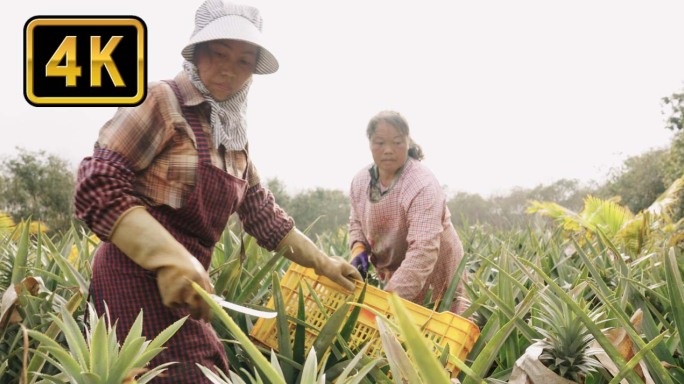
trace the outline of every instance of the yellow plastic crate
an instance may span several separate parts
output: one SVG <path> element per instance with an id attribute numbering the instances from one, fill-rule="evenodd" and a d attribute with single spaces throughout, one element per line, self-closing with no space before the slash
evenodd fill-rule
<path id="1" fill-rule="evenodd" d="M 307 328 L 305 344 L 308 351 L 327 318 L 314 300 L 305 281 L 307 281 L 324 307 L 328 317 L 338 308 L 346 302 L 357 301 L 364 284 L 358 281 L 354 292 L 349 292 L 326 277 L 319 276 L 311 269 L 292 263 L 281 281 L 282 292 L 287 314 L 292 317 L 297 318 L 299 284 L 301 283 L 305 301 L 306 322 L 315 329 Z M 476 324 L 469 320 L 450 312 L 438 313 L 404 299 L 402 302 L 418 327 L 426 338 L 443 347 L 449 344 L 450 354 L 464 361 L 478 338 L 480 331 Z M 371 357 L 382 356 L 383 350 L 374 313 L 362 308 L 348 344 L 353 349 L 368 339 L 370 344 L 366 354 Z M 278 350 L 276 320 L 259 318 L 250 333 L 251 337 L 266 346 Z M 366 289 L 364 304 L 383 314 L 388 318 L 392 318 L 387 292 L 369 285 Z M 447 363 L 447 369 L 454 378 L 460 370 L 453 364 Z M 295 323 L 290 322 L 290 338 L 294 337 Z M 274 309 L 274 303 L 272 297 L 267 306 Z M 440 352 L 435 348 L 435 355 L 439 356 Z"/>

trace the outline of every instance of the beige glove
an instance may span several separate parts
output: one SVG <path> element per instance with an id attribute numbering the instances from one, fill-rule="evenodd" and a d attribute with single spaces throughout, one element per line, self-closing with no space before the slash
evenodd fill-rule
<path id="1" fill-rule="evenodd" d="M 163 304 L 169 308 L 188 307 L 193 318 L 209 320 L 211 316 L 211 311 L 208 305 L 194 289 L 191 285 L 191 281 L 198 283 L 202 288 L 211 293 L 213 289 L 207 272 L 196 258 L 192 255 L 152 216 L 141 206 L 130 209 L 122 214 L 112 231 L 110 241 L 133 261 L 144 269 L 157 272 L 157 283 Z"/>
<path id="2" fill-rule="evenodd" d="M 355 285 L 353 279 L 362 280 L 358 271 L 344 259 L 338 256 L 330 257 L 320 251 L 310 239 L 296 228 L 293 228 L 281 241 L 276 250 L 279 252 L 284 250 L 284 256 L 296 263 L 308 268 L 313 268 L 316 274 L 325 276 L 350 291 L 354 291 Z"/>

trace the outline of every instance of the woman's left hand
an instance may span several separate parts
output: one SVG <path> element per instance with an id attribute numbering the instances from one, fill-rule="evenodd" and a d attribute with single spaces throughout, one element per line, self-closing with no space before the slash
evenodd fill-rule
<path id="1" fill-rule="evenodd" d="M 368 273 L 369 267 L 368 253 L 364 251 L 352 258 L 351 265 L 353 266 L 359 271 L 362 281 L 366 279 Z"/>
<path id="2" fill-rule="evenodd" d="M 362 280 L 358 270 L 341 257 L 337 256 L 329 257 L 324 253 L 306 236 L 294 227 L 281 241 L 277 248 L 277 252 L 282 252 L 285 257 L 307 268 L 313 268 L 316 274 L 325 276 L 342 286 L 349 291 L 353 291 L 355 287 L 353 280 Z"/>

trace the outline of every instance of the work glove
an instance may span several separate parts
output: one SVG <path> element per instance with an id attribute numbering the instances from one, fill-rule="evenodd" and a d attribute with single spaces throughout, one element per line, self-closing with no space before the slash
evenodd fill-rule
<path id="1" fill-rule="evenodd" d="M 313 268 L 316 274 L 325 276 L 343 287 L 350 292 L 355 289 L 354 279 L 361 280 L 361 277 L 356 269 L 344 259 L 338 256 L 329 257 L 317 248 L 315 244 L 306 236 L 296 228 L 293 228 L 281 241 L 275 250 L 282 252 L 285 257 L 298 264 L 308 268 Z"/>
<path id="2" fill-rule="evenodd" d="M 130 259 L 144 269 L 157 272 L 157 283 L 162 302 L 165 306 L 173 308 L 187 308 L 193 318 L 198 319 L 210 320 L 212 312 L 209 306 L 195 290 L 190 283 L 195 282 L 208 292 L 212 294 L 213 290 L 208 273 L 197 259 L 179 242 L 149 213 L 141 205 L 130 209 L 122 214 L 113 228 L 110 240 L 116 246 Z"/>
<path id="3" fill-rule="evenodd" d="M 368 254 L 365 245 L 359 242 L 356 242 L 351 252 L 352 259 L 351 264 L 353 266 L 358 270 L 363 280 L 367 278 L 369 267 L 369 263 Z"/>

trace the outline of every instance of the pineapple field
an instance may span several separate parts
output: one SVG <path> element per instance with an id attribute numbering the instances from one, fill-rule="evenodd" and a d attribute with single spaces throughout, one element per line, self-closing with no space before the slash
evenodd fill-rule
<path id="1" fill-rule="evenodd" d="M 424 337 L 424 323 L 416 322 L 405 301 L 387 294 L 388 313 L 376 313 L 380 353 L 369 354 L 370 342 L 354 343 L 350 336 L 361 312 L 374 310 L 364 302 L 364 295 L 351 297 L 319 323 L 309 321 L 302 299 L 295 308 L 286 308 L 281 281 L 291 264 L 287 259 L 259 247 L 253 239 L 230 224 L 214 250 L 210 273 L 216 294 L 228 301 L 257 310 L 276 311 L 277 348 L 270 347 L 251 336 L 258 318 L 218 306 L 202 288 L 196 287 L 213 308 L 213 325 L 223 342 L 231 367 L 229 372 L 214 372 L 203 366 L 204 373 L 213 383 L 514 383 L 648 383 L 661 384 L 684 383 L 684 257 L 682 253 L 683 223 L 672 219 L 670 212 L 684 183 L 680 178 L 648 208 L 634 214 L 614 201 L 587 196 L 582 210 L 576 212 L 552 202 L 530 201 L 527 212 L 532 219 L 526 229 L 496 231 L 480 225 L 457 226 L 466 253 L 461 266 L 468 274 L 467 290 L 473 304 L 462 316 L 472 320 L 479 333 L 465 355 Z M 100 241 L 93 234 L 76 227 L 58 234 L 47 235 L 40 227 L 51 223 L 15 222 L 0 214 L 0 383 L 145 383 L 164 373 L 165 367 L 148 364 L 183 323 L 183 319 L 150 341 L 141 336 L 142 320 L 136 322 L 128 335 L 116 334 L 116 322 L 106 316 L 96 317 L 87 300 L 92 256 Z M 349 256 L 345 228 L 317 236 L 318 245 L 329 255 Z M 444 297 L 429 297 L 420 307 L 436 315 L 449 300 L 449 290 Z M 306 280 L 293 289 L 301 296 L 314 290 Z M 323 305 L 325 298 L 312 293 L 312 305 Z M 315 338 L 305 344 L 305 333 L 314 330 Z"/>

